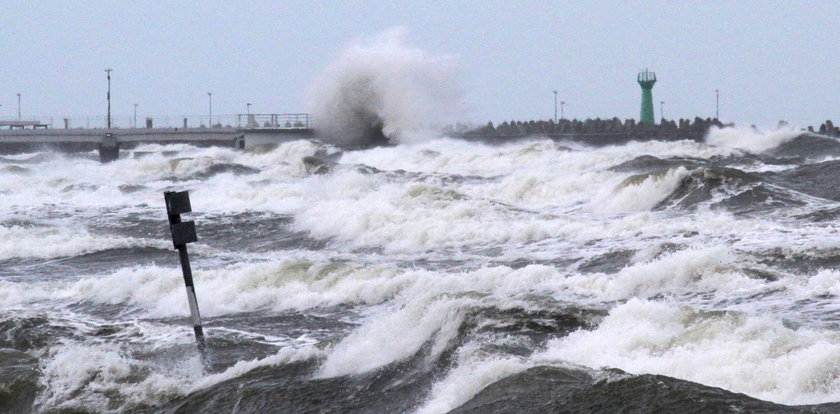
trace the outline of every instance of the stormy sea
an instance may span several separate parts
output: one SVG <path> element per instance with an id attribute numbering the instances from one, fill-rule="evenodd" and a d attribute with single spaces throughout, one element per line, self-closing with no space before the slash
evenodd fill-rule
<path id="1" fill-rule="evenodd" d="M 705 141 L 650 141 L 598 147 L 537 137 L 496 145 L 442 137 L 404 144 L 349 151 L 311 139 L 248 151 L 180 145 L 148 145 L 124 152 L 118 161 L 101 165 L 96 153 L 63 154 L 46 151 L 0 157 L 0 412 L 264 412 L 475 413 L 551 412 L 832 413 L 840 411 L 840 271 L 837 220 L 840 215 L 840 143 L 836 139 L 789 131 L 763 133 L 732 128 L 712 130 Z M 212 366 L 204 373 L 195 345 L 177 253 L 172 247 L 162 192 L 189 189 L 199 241 L 190 245 L 197 294 Z"/>
<path id="2" fill-rule="evenodd" d="M 0 155 L 0 412 L 5 413 L 640 413 L 840 413 L 840 251 L 840 140 L 790 129 L 713 128 L 700 140 L 639 139 L 611 146 L 533 136 L 497 143 L 461 140 L 416 127 L 458 108 L 457 63 L 405 45 L 398 29 L 366 44 L 351 45 L 325 72 L 312 93 L 319 137 L 245 149 L 149 144 L 123 149 L 116 161 L 101 164 L 97 152 L 63 153 L 46 150 Z M 178 255 L 172 246 L 163 192 L 189 191 L 198 241 L 189 245 L 197 298 L 203 320 L 210 366 L 205 370 L 196 347 Z"/>

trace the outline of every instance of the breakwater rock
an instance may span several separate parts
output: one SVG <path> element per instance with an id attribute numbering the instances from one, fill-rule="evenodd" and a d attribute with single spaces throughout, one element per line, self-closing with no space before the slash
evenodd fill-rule
<path id="1" fill-rule="evenodd" d="M 578 141 L 594 145 L 605 145 L 622 144 L 630 141 L 651 140 L 684 140 L 703 141 L 711 127 L 723 128 L 736 126 L 731 123 L 724 124 L 718 119 L 696 117 L 692 120 L 687 119 L 671 120 L 662 119 L 658 125 L 638 123 L 633 119 L 621 120 L 619 118 L 575 120 L 562 119 L 557 122 L 552 120 L 510 121 L 495 125 L 491 122 L 482 127 L 469 129 L 451 127 L 443 131 L 446 135 L 463 139 L 493 143 L 502 143 L 533 136 L 543 136 L 555 139 L 565 139 Z M 826 120 L 817 128 L 809 126 L 801 131 L 831 137 L 840 137 L 840 128 L 830 120 Z M 777 127 L 782 128 L 788 127 L 788 122 L 780 121 Z"/>
<path id="2" fill-rule="evenodd" d="M 835 127 L 831 120 L 828 120 L 823 123 L 819 127 L 818 131 L 815 131 L 813 127 L 809 126 L 808 129 L 809 132 L 818 132 L 821 135 L 829 136 L 834 137 L 840 137 L 840 127 Z"/>
<path id="3" fill-rule="evenodd" d="M 704 119 L 697 117 L 693 121 L 688 119 L 670 120 L 663 119 L 660 123 L 655 125 L 638 123 L 633 119 L 621 120 L 619 118 L 575 120 L 562 119 L 555 123 L 553 120 L 525 121 L 510 121 L 495 125 L 491 122 L 484 126 L 463 132 L 447 131 L 450 136 L 471 140 L 478 140 L 488 142 L 505 142 L 535 135 L 544 136 L 556 139 L 571 139 L 598 145 L 619 144 L 634 140 L 687 140 L 702 141 L 711 127 L 734 126 L 730 124 L 724 124 L 717 119 L 708 118 Z"/>

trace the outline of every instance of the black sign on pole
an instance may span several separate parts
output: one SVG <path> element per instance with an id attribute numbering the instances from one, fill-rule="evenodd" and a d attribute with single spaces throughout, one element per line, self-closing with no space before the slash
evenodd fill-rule
<path id="1" fill-rule="evenodd" d="M 164 194 L 174 248 L 178 250 L 187 293 L 193 327 L 198 349 L 203 365 L 206 370 L 210 368 L 210 362 L 207 354 L 204 336 L 192 275 L 186 244 L 197 241 L 196 229 L 193 221 L 182 222 L 180 214 L 191 212 L 190 200 L 188 191 L 176 192 L 168 191 Z"/>

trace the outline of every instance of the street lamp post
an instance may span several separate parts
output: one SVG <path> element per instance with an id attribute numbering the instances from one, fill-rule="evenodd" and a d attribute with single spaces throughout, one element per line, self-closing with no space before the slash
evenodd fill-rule
<path id="1" fill-rule="evenodd" d="M 138 104 L 136 103 L 134 103 L 134 118 L 133 120 L 134 128 L 137 128 L 137 110 Z"/>
<path id="2" fill-rule="evenodd" d="M 566 103 L 565 101 L 561 101 L 560 104 L 560 119 L 564 119 L 564 106 Z"/>
<path id="3" fill-rule="evenodd" d="M 558 120 L 557 115 L 558 104 L 557 97 L 558 91 L 556 90 L 553 91 L 554 95 L 554 120 L 555 124 L 556 124 Z"/>
<path id="4" fill-rule="evenodd" d="M 662 120 L 664 120 L 664 105 L 665 101 L 660 101 L 660 115 Z"/>
<path id="5" fill-rule="evenodd" d="M 110 68 L 104 69 L 107 74 L 108 87 L 107 96 L 107 128 L 110 129 L 111 127 L 111 95 L 110 93 L 111 89 L 110 85 L 111 77 L 110 73 L 114 70 Z"/>
<path id="6" fill-rule="evenodd" d="M 251 103 L 246 103 L 246 106 L 247 114 L 250 115 L 250 111 Z"/>
<path id="7" fill-rule="evenodd" d="M 212 128 L 213 127 L 212 118 L 212 92 L 207 92 L 207 93 L 209 100 L 209 122 L 208 127 Z"/>
<path id="8" fill-rule="evenodd" d="M 717 89 L 715 90 L 716 96 L 716 119 L 720 120 L 719 119 L 719 90 Z"/>
<path id="9" fill-rule="evenodd" d="M 18 121 L 22 120 L 21 119 L 21 93 L 17 93 L 18 115 Z"/>

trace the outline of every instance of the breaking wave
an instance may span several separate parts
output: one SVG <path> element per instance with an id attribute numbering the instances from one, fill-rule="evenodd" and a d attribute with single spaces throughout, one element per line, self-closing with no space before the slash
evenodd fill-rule
<path id="1" fill-rule="evenodd" d="M 263 412 L 266 406 L 281 412 L 519 412 L 534 409 L 664 412 L 805 412 L 812 409 L 774 404 L 826 403 L 840 398 L 836 299 L 840 291 L 840 254 L 832 221 L 838 217 L 840 162 L 808 149 L 837 147 L 830 138 L 804 134 L 755 154 L 731 140 L 729 148 L 690 141 L 650 141 L 595 148 L 537 138 L 497 145 L 438 138 L 430 141 L 395 127 L 401 145 L 343 152 L 317 141 L 299 140 L 261 151 L 169 146 L 143 148 L 151 153 L 105 165 L 81 158 L 48 158 L 33 165 L 10 157 L 0 168 L 0 311 L 0 411 Z M 200 241 L 189 248 L 214 369 L 203 377 L 195 351 L 182 279 L 169 238 L 161 191 L 190 189 Z M 830 402 L 809 412 L 837 412 Z M 412 124 L 395 115 L 390 126 Z"/>
<path id="2" fill-rule="evenodd" d="M 404 142 L 416 138 L 423 126 L 443 121 L 456 114 L 460 95 L 457 78 L 459 73 L 457 59 L 451 56 L 436 56 L 406 44 L 407 28 L 397 26 L 367 40 L 359 40 L 349 46 L 316 80 L 310 99 L 311 112 L 314 114 L 320 136 L 328 142 L 345 147 L 366 147 L 379 144 Z"/>
<path id="3" fill-rule="evenodd" d="M 742 150 L 746 152 L 755 153 L 759 153 L 778 146 L 795 138 L 801 134 L 801 133 L 793 129 L 782 129 L 765 131 L 761 131 L 754 128 L 743 128 L 733 127 L 719 128 L 713 127 L 709 132 L 706 138 L 706 143 L 710 145 Z"/>

